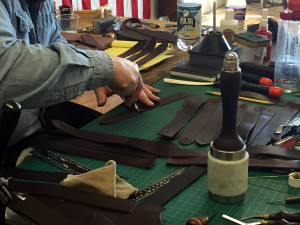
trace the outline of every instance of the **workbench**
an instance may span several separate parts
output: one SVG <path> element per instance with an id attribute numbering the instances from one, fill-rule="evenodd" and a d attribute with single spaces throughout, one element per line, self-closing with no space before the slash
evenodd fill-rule
<path id="1" fill-rule="evenodd" d="M 216 203 L 208 197 L 208 190 L 206 184 L 207 175 L 205 174 L 181 192 L 164 206 L 167 210 L 161 215 L 163 225 L 183 225 L 191 217 L 209 216 L 214 213 L 218 214 L 208 222 L 209 224 L 228 225 L 233 223 L 221 219 L 223 213 L 235 218 L 239 218 L 254 215 L 258 215 L 275 213 L 283 210 L 292 213 L 300 211 L 300 204 L 287 204 L 281 203 L 275 204 L 267 203 L 268 201 L 283 200 L 287 197 L 296 195 L 300 195 L 300 189 L 292 188 L 288 186 L 288 176 L 258 169 L 249 171 L 248 188 L 244 201 L 236 204 L 224 204 Z M 127 110 L 122 104 L 105 115 L 104 115 L 88 124 L 81 129 L 96 132 L 102 132 L 146 139 L 155 140 L 161 140 L 156 133 L 174 117 L 184 100 L 182 99 L 177 101 L 147 112 L 141 114 L 135 117 L 110 125 L 100 125 L 99 121 L 103 118 Z M 125 181 L 140 189 L 145 187 L 178 170 L 183 167 L 177 166 L 170 166 L 166 165 L 166 158 L 159 158 L 151 169 L 144 169 L 118 164 L 117 167 L 117 173 L 130 178 Z M 215 96 L 209 96 L 205 94 L 205 90 L 216 90 L 215 88 L 204 86 L 188 86 L 169 84 L 160 79 L 152 85 L 161 90 L 160 97 L 164 97 L 180 91 L 186 92 L 197 95 L 202 95 L 208 98 L 215 98 Z M 52 171 L 61 171 L 61 170 L 37 158 L 34 157 L 22 163 L 20 167 L 28 169 Z M 106 162 L 76 156 L 66 155 L 74 160 L 92 169 L 94 169 L 104 166 Z M 177 141 L 174 141 L 180 148 L 196 148 L 200 151 L 208 151 L 208 146 L 199 146 L 195 144 L 184 146 Z M 298 99 L 294 95 L 290 95 L 284 94 L 283 99 Z M 278 112 L 281 108 L 280 106 L 275 106 Z M 279 176 L 277 177 L 260 177 L 262 176 Z"/>

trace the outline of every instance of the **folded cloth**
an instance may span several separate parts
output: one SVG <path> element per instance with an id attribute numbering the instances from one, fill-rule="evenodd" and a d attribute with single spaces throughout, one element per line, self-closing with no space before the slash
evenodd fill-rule
<path id="1" fill-rule="evenodd" d="M 119 177 L 116 173 L 116 162 L 112 160 L 107 162 L 105 167 L 90 171 L 86 173 L 78 175 L 73 175 L 69 174 L 62 182 L 64 186 L 95 193 L 102 194 L 123 199 L 127 199 L 131 194 L 137 191 L 137 189 Z"/>

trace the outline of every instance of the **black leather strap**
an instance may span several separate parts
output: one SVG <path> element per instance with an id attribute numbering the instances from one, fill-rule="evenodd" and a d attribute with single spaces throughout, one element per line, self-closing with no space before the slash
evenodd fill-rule
<path id="1" fill-rule="evenodd" d="M 201 167 L 193 165 L 183 171 L 180 175 L 176 176 L 166 184 L 149 196 L 139 204 L 144 205 L 150 205 L 152 204 L 162 206 L 168 202 L 170 200 L 176 195 L 183 190 L 206 172 L 206 168 Z"/>
<path id="2" fill-rule="evenodd" d="M 107 117 L 106 117 L 98 122 L 101 124 L 112 124 L 123 120 L 128 119 L 141 114 L 150 110 L 154 109 L 172 102 L 186 97 L 192 95 L 184 92 L 178 92 L 174 94 L 160 99 L 160 101 L 153 106 L 155 107 L 148 107 L 143 105 L 139 107 L 140 111 L 139 112 L 131 110 L 126 110 L 128 111 L 123 112 Z"/>
<path id="3" fill-rule="evenodd" d="M 265 127 L 249 144 L 250 145 L 265 145 L 269 143 L 273 134 L 279 126 L 286 123 L 286 121 L 291 120 L 296 114 L 299 110 L 300 109 L 300 105 L 292 103 L 288 103 L 280 112 L 275 115 L 275 116 Z"/>
<path id="4" fill-rule="evenodd" d="M 178 111 L 174 118 L 164 127 L 159 131 L 158 130 L 157 134 L 165 137 L 172 138 L 185 126 L 196 112 L 200 106 L 206 102 L 206 98 L 202 96 L 194 95 L 195 96 L 190 96 L 186 98 L 186 99 L 179 110 Z"/>
<path id="5" fill-rule="evenodd" d="M 246 144 L 247 142 L 247 144 L 251 142 L 265 126 L 275 114 L 276 113 L 276 109 L 273 107 L 266 107 L 261 113 L 259 117 L 255 126 L 252 131 L 248 137 Z"/>
<path id="6" fill-rule="evenodd" d="M 249 105 L 246 111 L 237 127 L 237 131 L 241 138 L 246 142 L 247 139 L 250 132 L 254 127 L 263 109 L 263 107 L 253 105 Z"/>
<path id="7" fill-rule="evenodd" d="M 201 109 L 195 116 L 192 120 L 189 125 L 184 131 L 180 138 L 180 143 L 186 145 L 194 143 L 198 135 L 199 131 L 201 131 L 206 123 L 207 123 L 212 114 L 212 112 L 214 112 L 218 105 L 219 99 L 214 98 L 214 99 L 211 98 L 207 100 L 207 101 L 202 107 Z"/>

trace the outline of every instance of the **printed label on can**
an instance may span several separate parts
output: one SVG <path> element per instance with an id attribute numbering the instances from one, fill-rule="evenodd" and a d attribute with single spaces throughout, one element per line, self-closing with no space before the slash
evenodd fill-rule
<path id="1" fill-rule="evenodd" d="M 245 20 L 246 10 L 246 8 L 237 8 L 235 9 L 234 10 L 234 19 L 237 20 Z"/>
<path id="2" fill-rule="evenodd" d="M 201 22 L 201 10 L 202 6 L 201 4 L 193 3 L 183 3 L 178 5 L 177 10 L 177 25 L 178 37 L 184 39 L 196 39 L 200 38 Z"/>

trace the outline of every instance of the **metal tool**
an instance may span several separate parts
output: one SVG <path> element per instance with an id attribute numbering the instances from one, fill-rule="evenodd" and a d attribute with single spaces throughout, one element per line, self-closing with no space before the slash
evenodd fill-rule
<path id="1" fill-rule="evenodd" d="M 154 193 L 156 191 L 161 187 L 168 183 L 169 182 L 175 177 L 179 175 L 184 172 L 185 169 L 189 167 L 185 167 L 159 180 L 145 188 L 138 191 L 130 196 L 129 199 L 137 201 L 139 201 Z"/>
<path id="2" fill-rule="evenodd" d="M 225 55 L 224 63 L 220 78 L 220 84 L 222 96 L 223 120 L 220 135 L 210 143 L 210 150 L 208 154 L 207 169 L 208 167 L 207 182 L 210 197 L 217 202 L 224 203 L 234 203 L 242 201 L 244 199 L 247 188 L 248 180 L 248 165 L 249 155 L 246 151 L 246 145 L 238 134 L 236 125 L 239 93 L 241 84 L 241 71 L 239 67 L 239 60 L 237 54 L 233 52 L 230 52 Z M 232 174 L 236 174 L 233 179 Z"/>
<path id="3" fill-rule="evenodd" d="M 295 196 L 291 197 L 288 197 L 282 200 L 270 201 L 266 203 L 300 203 L 300 196 Z"/>
<path id="4" fill-rule="evenodd" d="M 284 219 L 291 222 L 300 222 L 300 212 L 296 213 L 289 213 L 284 211 L 280 211 L 280 212 L 273 214 L 256 215 L 242 218 L 240 221 L 243 221 L 251 219 L 256 219 L 273 220 L 277 220 Z"/>
<path id="5" fill-rule="evenodd" d="M 292 223 L 287 221 L 283 219 L 277 221 L 269 220 L 270 221 L 264 220 L 256 222 L 249 223 L 245 223 L 241 221 L 231 217 L 223 214 L 223 218 L 237 224 L 242 225 L 261 225 L 259 224 L 266 225 L 300 225 L 300 223 L 292 222 Z"/>
<path id="6" fill-rule="evenodd" d="M 208 220 L 215 216 L 217 214 L 215 213 L 210 216 L 208 217 L 203 216 L 199 217 L 193 217 L 187 220 L 187 223 L 186 221 L 185 225 L 203 225 L 207 224 Z"/>

